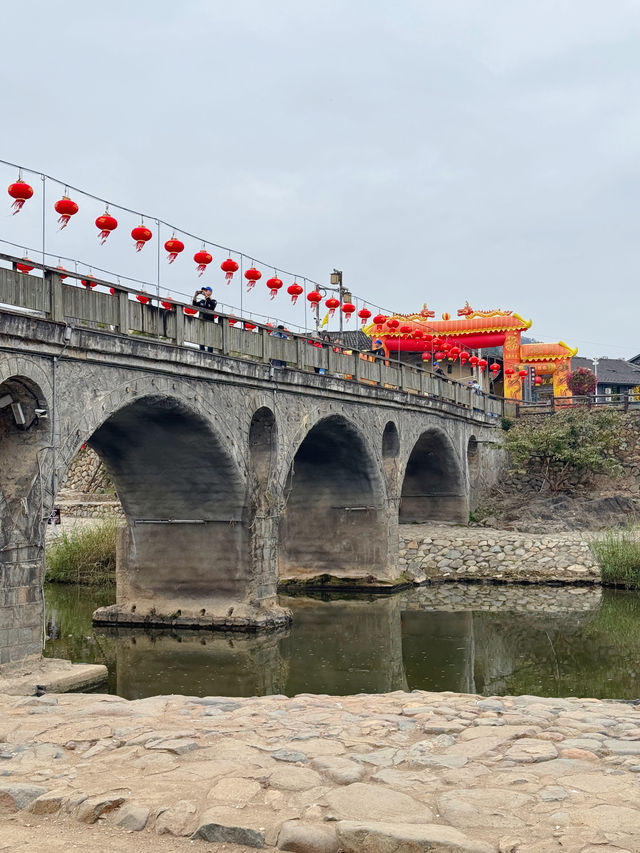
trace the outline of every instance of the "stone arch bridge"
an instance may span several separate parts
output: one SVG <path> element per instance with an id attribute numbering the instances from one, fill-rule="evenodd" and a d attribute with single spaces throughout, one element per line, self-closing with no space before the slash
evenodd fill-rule
<path id="1" fill-rule="evenodd" d="M 437 396 L 319 374 L 308 369 L 272 367 L 265 346 L 298 343 L 263 337 L 263 360 L 240 359 L 181 346 L 170 341 L 92 328 L 47 316 L 0 309 L 0 663 L 40 652 L 42 643 L 44 538 L 47 520 L 70 462 L 85 442 L 95 449 L 111 474 L 127 519 L 118 542 L 117 605 L 98 615 L 102 621 L 129 624 L 173 623 L 239 629 L 272 628 L 287 622 L 288 612 L 277 606 L 277 585 L 286 579 L 308 579 L 327 574 L 354 584 L 397 585 L 398 524 L 431 520 L 465 522 L 481 490 L 495 481 L 502 465 L 497 416 L 492 413 Z"/>

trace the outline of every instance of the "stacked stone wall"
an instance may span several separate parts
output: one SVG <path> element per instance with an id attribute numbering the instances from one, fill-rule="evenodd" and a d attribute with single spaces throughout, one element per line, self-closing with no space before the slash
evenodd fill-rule
<path id="1" fill-rule="evenodd" d="M 561 533 L 550 536 L 532 535 L 515 531 L 505 531 L 476 527 L 457 527 L 450 525 L 400 525 L 399 570 L 416 583 L 432 580 L 498 580 L 504 582 L 582 582 L 592 583 L 600 581 L 600 571 L 590 550 L 588 538 L 581 533 Z"/>

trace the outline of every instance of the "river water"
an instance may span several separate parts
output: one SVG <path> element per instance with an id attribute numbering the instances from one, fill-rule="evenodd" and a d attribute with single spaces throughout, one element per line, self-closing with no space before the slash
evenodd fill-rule
<path id="1" fill-rule="evenodd" d="M 260 636 L 245 636 L 204 632 L 92 628 L 92 610 L 114 601 L 114 589 L 49 584 L 46 588 L 47 632 L 45 655 L 108 665 L 108 691 L 130 699 L 162 694 L 251 696 L 269 694 L 326 693 L 337 695 L 419 689 L 501 695 L 584 696 L 625 699 L 640 698 L 640 594 L 596 588 L 444 584 L 425 587 L 390 597 L 354 596 L 335 598 L 281 597 L 281 603 L 293 610 L 293 624 L 287 632 Z"/>

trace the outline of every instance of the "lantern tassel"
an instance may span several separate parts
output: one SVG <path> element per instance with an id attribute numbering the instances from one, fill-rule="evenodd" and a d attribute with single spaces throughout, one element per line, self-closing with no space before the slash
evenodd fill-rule
<path id="1" fill-rule="evenodd" d="M 139 252 L 143 249 L 145 245 L 145 241 L 141 240 L 137 240 L 139 241 L 136 241 L 136 251 Z"/>
<path id="2" fill-rule="evenodd" d="M 15 199 L 12 205 L 13 212 L 13 216 L 20 212 L 25 202 L 25 199 Z"/>
<path id="3" fill-rule="evenodd" d="M 298 297 L 297 295 L 293 295 L 291 298 L 292 304 L 294 305 L 297 303 Z"/>
<path id="4" fill-rule="evenodd" d="M 168 254 L 167 259 L 169 264 L 172 264 L 178 256 L 178 253 L 174 252 L 172 252 Z"/>
<path id="5" fill-rule="evenodd" d="M 247 285 L 246 292 L 250 292 L 255 286 L 255 281 L 248 281 Z"/>
<path id="6" fill-rule="evenodd" d="M 104 245 L 110 233 L 110 231 L 106 230 L 102 230 L 98 236 L 99 241 L 101 245 Z"/>
<path id="7" fill-rule="evenodd" d="M 225 278 L 227 282 L 227 284 L 231 284 L 232 278 L 233 280 L 233 272 L 228 271 L 225 275 Z"/>
<path id="8" fill-rule="evenodd" d="M 70 216 L 66 214 L 62 214 L 59 218 L 58 220 L 59 226 L 60 226 L 58 230 L 63 230 L 68 224 L 70 220 Z"/>
<path id="9" fill-rule="evenodd" d="M 206 269 L 206 264 L 199 264 L 197 268 L 197 272 L 199 277 L 201 277 Z"/>

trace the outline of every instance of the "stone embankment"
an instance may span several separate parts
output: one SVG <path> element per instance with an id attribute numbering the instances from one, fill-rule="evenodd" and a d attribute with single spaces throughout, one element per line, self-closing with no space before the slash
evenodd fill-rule
<path id="1" fill-rule="evenodd" d="M 401 525 L 400 530 L 400 544 L 398 568 L 417 584 L 429 580 L 496 580 L 501 582 L 570 583 L 596 583 L 600 581 L 600 571 L 590 551 L 588 539 L 584 533 L 559 533 L 547 536 L 477 527 L 458 527 L 451 525 Z"/>
<path id="2" fill-rule="evenodd" d="M 246 699 L 163 696 L 133 701 L 102 695 L 50 695 L 22 698 L 0 694 L 0 816 L 19 811 L 53 821 L 63 816 L 88 825 L 102 823 L 128 831 L 177 837 L 193 838 L 196 850 L 210 842 L 311 853 L 415 853 L 432 849 L 446 853 L 602 853 L 640 850 L 640 709 L 632 704 L 584 699 L 521 697 L 489 698 L 454 693 L 398 692 L 383 695 L 267 697 Z"/>

